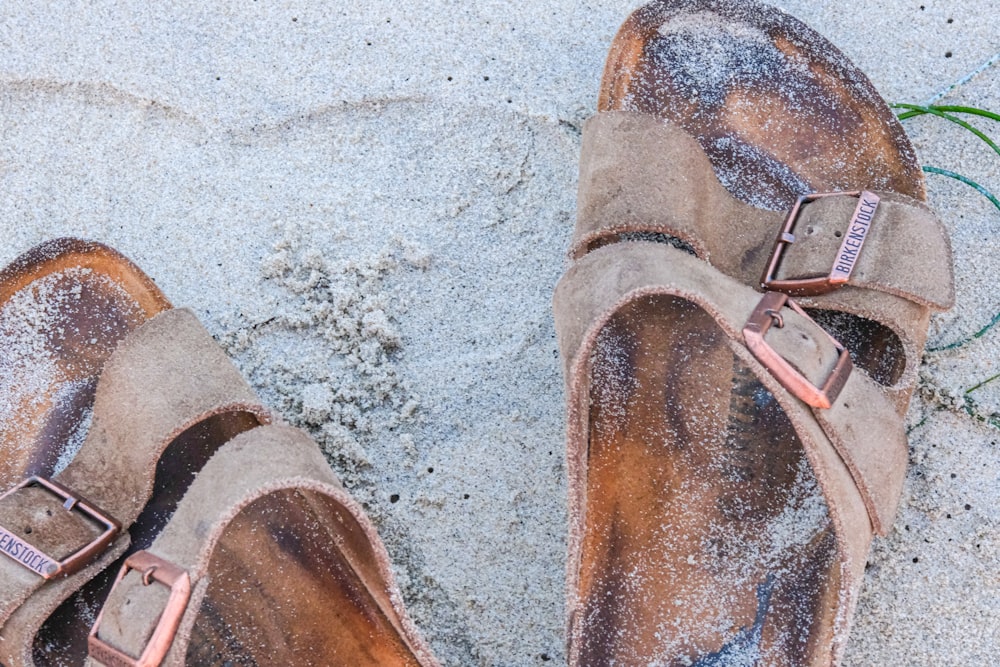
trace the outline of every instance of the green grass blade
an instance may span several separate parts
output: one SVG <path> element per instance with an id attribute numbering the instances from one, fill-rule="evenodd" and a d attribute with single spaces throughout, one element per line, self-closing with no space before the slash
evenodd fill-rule
<path id="1" fill-rule="evenodd" d="M 988 324 L 972 335 L 964 339 L 939 347 L 928 347 L 927 352 L 937 352 L 951 350 L 961 347 L 983 336 L 993 328 L 1000 322 L 1000 313 L 997 313 Z"/>
<path id="2" fill-rule="evenodd" d="M 933 105 L 928 108 L 936 109 L 944 112 L 959 113 L 963 113 L 975 115 L 1000 122 L 1000 114 L 973 107 L 946 105 Z"/>
<path id="3" fill-rule="evenodd" d="M 968 394 L 974 391 L 999 378 L 1000 378 L 1000 372 L 987 379 L 980 382 L 963 393 Z"/>
<path id="4" fill-rule="evenodd" d="M 929 105 L 925 106 L 919 105 L 897 103 L 888 105 L 893 108 L 909 109 L 903 113 L 898 114 L 898 120 L 904 120 L 913 117 L 930 113 L 934 110 L 943 112 L 962 113 L 974 115 L 1000 122 L 1000 114 L 973 107 L 950 105 Z"/>
<path id="5" fill-rule="evenodd" d="M 891 106 L 898 108 L 906 108 L 911 110 L 910 112 L 916 112 L 935 115 L 958 125 L 971 132 L 993 149 L 1000 156 L 1000 148 L 984 133 L 970 124 L 935 107 L 928 107 L 916 105 L 904 104 L 895 104 Z M 903 119 L 905 114 L 901 114 L 898 118 Z"/>
<path id="6" fill-rule="evenodd" d="M 932 166 L 924 165 L 922 168 L 924 172 L 942 175 L 964 183 L 975 189 L 984 196 L 1000 211 L 1000 201 L 984 187 L 968 178 L 954 172 Z"/>

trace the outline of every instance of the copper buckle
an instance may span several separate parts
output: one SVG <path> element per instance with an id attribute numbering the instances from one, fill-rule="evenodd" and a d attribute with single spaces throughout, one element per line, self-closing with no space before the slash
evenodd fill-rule
<path id="1" fill-rule="evenodd" d="M 822 387 L 816 386 L 796 369 L 765 341 L 764 337 L 772 325 L 782 328 L 785 324 L 779 310 L 787 306 L 810 322 L 815 323 L 801 308 L 784 293 L 766 292 L 749 317 L 743 330 L 744 340 L 751 353 L 766 367 L 782 386 L 795 396 L 812 407 L 826 409 L 830 408 L 841 392 L 853 368 L 850 353 L 835 339 L 823 330 L 838 352 L 838 361 Z M 817 323 L 816 327 L 822 330 Z"/>
<path id="2" fill-rule="evenodd" d="M 103 552 L 111 543 L 121 530 L 121 524 L 116 520 L 96 506 L 67 488 L 55 482 L 39 476 L 31 476 L 0 496 L 0 501 L 22 489 L 31 486 L 36 486 L 50 493 L 63 501 L 63 507 L 68 511 L 75 510 L 104 527 L 103 532 L 91 542 L 60 561 L 44 553 L 0 525 L 0 551 L 25 567 L 46 579 L 70 575 L 80 570 Z"/>
<path id="3" fill-rule="evenodd" d="M 88 650 L 91 657 L 110 667 L 157 667 L 167 655 L 190 597 L 190 577 L 185 570 L 147 551 L 138 551 L 127 558 L 109 594 L 108 600 L 129 571 L 134 570 L 141 572 L 143 586 L 149 586 L 155 581 L 169 588 L 170 592 L 166 605 L 148 642 L 139 658 L 134 658 L 111 646 L 97 636 L 104 612 L 100 612 L 88 636 Z"/>
<path id="4" fill-rule="evenodd" d="M 878 207 L 880 198 L 870 191 L 854 191 L 848 192 L 816 193 L 799 197 L 793 206 L 775 242 L 770 260 L 761 278 L 761 287 L 766 290 L 778 291 L 795 296 L 813 296 L 827 293 L 840 287 L 848 282 L 867 235 L 870 224 Z M 779 280 L 776 276 L 788 246 L 795 242 L 794 230 L 800 213 L 806 203 L 830 196 L 850 196 L 858 198 L 858 203 L 848 225 L 839 250 L 833 259 L 831 271 L 828 275 L 804 278 Z"/>

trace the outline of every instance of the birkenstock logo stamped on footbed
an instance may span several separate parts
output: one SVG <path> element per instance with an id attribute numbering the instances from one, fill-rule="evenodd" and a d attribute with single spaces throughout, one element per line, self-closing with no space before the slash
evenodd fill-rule
<path id="1" fill-rule="evenodd" d="M 870 191 L 862 191 L 849 226 L 837 255 L 836 261 L 830 275 L 830 282 L 834 284 L 840 284 L 848 282 L 866 239 L 880 201 L 879 197 Z"/>
<path id="2" fill-rule="evenodd" d="M 58 569 L 58 564 L 50 557 L 38 551 L 32 546 L 0 526 L 0 551 L 6 555 L 37 574 L 45 578 L 50 578 Z"/>

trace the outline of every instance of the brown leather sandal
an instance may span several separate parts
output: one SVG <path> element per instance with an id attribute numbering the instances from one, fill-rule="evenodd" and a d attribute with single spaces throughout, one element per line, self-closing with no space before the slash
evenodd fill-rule
<path id="1" fill-rule="evenodd" d="M 88 421 L 85 400 L 77 398 L 75 413 L 56 407 L 44 412 L 53 426 L 24 433 L 47 446 L 62 461 L 42 469 L 46 474 L 20 478 L 0 499 L 0 522 L 5 558 L 0 558 L 0 662 L 9 667 L 82 664 L 86 655 L 89 631 L 100 606 L 114 582 L 116 560 L 133 559 L 160 535 L 196 475 L 215 452 L 235 436 L 270 422 L 271 416 L 189 310 L 162 310 L 146 318 L 136 316 L 103 364 Z M 101 346 L 102 317 L 113 325 L 118 301 L 128 304 L 126 285 L 152 285 L 132 264 L 106 247 L 61 240 L 54 247 L 73 249 L 65 252 L 34 251 L 25 257 L 60 256 L 56 271 L 39 270 L 36 261 L 18 260 L 4 275 L 39 275 L 35 281 L 23 281 L 10 300 L 18 308 L 1 310 L 3 326 L 23 336 L 25 349 L 46 359 L 55 350 L 73 350 L 49 331 L 89 332 L 80 322 L 89 323 L 91 334 L 75 347 Z M 95 271 L 89 262 L 94 252 L 106 259 L 95 283 L 119 300 L 92 298 L 75 310 L 63 304 L 75 295 L 97 290 L 91 285 L 62 287 L 55 301 L 47 290 L 46 276 L 54 274 L 59 285 Z M 37 388 L 37 402 L 21 380 L 12 384 L 7 395 L 24 397 L 17 405 L 32 405 L 62 394 L 46 385 Z M 75 452 L 51 432 L 77 434 L 84 441 Z M 325 544 L 331 560 L 341 553 L 337 539 Z M 370 548 L 378 557 L 372 563 L 384 564 L 384 550 L 374 542 Z M 62 421 L 66 415 L 85 415 L 69 428 Z M 10 361 L 12 368 L 30 367 L 30 362 L 18 357 Z M 70 356 L 63 366 L 72 369 L 84 368 Z M 37 323 L 40 297 L 46 318 Z M 293 519 L 275 513 L 276 521 L 292 523 Z M 51 346 L 28 342 L 55 339 Z M 327 480 L 314 470 L 312 479 Z M 38 471 L 27 467 L 20 475 Z"/>
<path id="2" fill-rule="evenodd" d="M 923 176 L 901 127 L 866 78 L 821 36 L 786 14 L 755 2 L 672 0 L 649 3 L 632 14 L 614 40 L 602 83 L 598 115 L 584 127 L 577 229 L 570 255 L 576 260 L 555 291 L 555 314 L 567 379 L 570 506 L 568 654 L 572 665 L 641 664 L 830 666 L 843 652 L 871 538 L 889 530 L 901 490 L 908 456 L 902 418 L 916 379 L 930 314 L 953 301 L 950 249 L 945 231 L 924 203 Z"/>

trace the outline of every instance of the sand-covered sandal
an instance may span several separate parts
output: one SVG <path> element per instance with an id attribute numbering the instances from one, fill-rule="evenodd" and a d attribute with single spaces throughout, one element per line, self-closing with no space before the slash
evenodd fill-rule
<path id="1" fill-rule="evenodd" d="M 62 239 L 39 247 L 16 260 L 3 274 L 8 297 L 0 314 L 4 333 L 17 343 L 6 348 L 4 385 L 5 435 L 0 457 L 5 463 L 5 486 L 0 501 L 0 663 L 10 667 L 38 664 L 81 664 L 95 604 L 111 578 L 100 577 L 118 557 L 149 542 L 169 516 L 192 476 L 220 445 L 246 429 L 271 421 L 269 413 L 190 311 L 173 309 L 148 278 L 125 258 L 103 245 Z"/>
<path id="2" fill-rule="evenodd" d="M 872 535 L 889 530 L 905 475 L 907 451 L 901 418 L 913 389 L 931 311 L 949 307 L 954 297 L 947 234 L 925 205 L 922 175 L 904 133 L 867 79 L 828 42 L 803 24 L 777 10 L 753 2 L 657 1 L 637 10 L 624 24 L 610 49 L 597 116 L 584 127 L 577 229 L 571 254 L 576 261 L 556 289 L 555 312 L 567 381 L 570 506 L 568 651 L 571 665 L 641 664 L 830 666 L 843 651 Z"/>
<path id="3" fill-rule="evenodd" d="M 125 651 L 106 663 L 153 665 L 156 650 L 174 647 L 168 662 L 199 664 L 213 663 L 219 654 L 263 664 L 361 664 L 437 665 L 402 608 L 384 550 L 367 518 L 341 487 L 312 441 L 289 427 L 268 427 L 271 415 L 190 311 L 173 309 L 157 290 L 159 309 L 144 310 L 114 342 L 102 340 L 103 327 L 115 327 L 135 284 L 156 287 L 133 265 L 108 247 L 65 239 L 24 255 L 56 263 L 56 271 L 40 271 L 37 260 L 18 259 L 5 276 L 33 275 L 10 300 L 19 307 L 1 322 L 24 339 L 24 355 L 12 359 L 13 368 L 30 368 L 32 355 L 43 360 L 62 352 L 66 369 L 101 367 L 96 387 L 67 410 L 50 398 L 73 394 L 40 384 L 35 395 L 18 383 L 11 384 L 9 405 L 57 404 L 36 414 L 49 415 L 45 440 L 27 429 L 22 437 L 40 440 L 62 461 L 24 470 L 0 500 L 4 559 L 0 558 L 0 662 L 9 667 L 83 664 L 90 645 L 107 658 L 119 638 Z M 141 602 L 122 615 L 114 607 L 132 580 L 115 581 L 117 558 L 129 572 L 139 564 L 145 581 L 169 581 L 179 596 L 181 573 L 152 555 L 162 551 L 190 569 L 192 604 L 174 644 L 168 624 L 158 624 L 165 595 L 155 587 L 137 592 Z M 90 366 L 76 366 L 66 351 L 89 346 L 109 352 Z M 115 583 L 121 583 L 94 638 L 88 636 L 100 607 Z M 128 657 L 127 649 L 156 627 L 153 640 Z M 54 272 L 62 282 L 55 296 L 44 277 Z M 63 346 L 64 330 L 90 337 Z M 50 433 L 80 434 L 78 448 Z M 118 299 L 92 298 L 93 283 Z M 92 278 L 95 254 L 104 259 L 98 278 Z M 167 619 L 184 612 L 173 601 Z M 38 418 L 11 413 L 29 426 Z M 247 594 L 251 576 L 256 595 Z"/>
<path id="4" fill-rule="evenodd" d="M 314 665 L 354 667 L 438 665 L 406 614 L 389 568 L 388 555 L 361 509 L 342 488 L 315 445 L 304 432 L 285 426 L 265 426 L 246 432 L 221 448 L 201 471 L 160 536 L 148 549 L 129 557 L 90 637 L 90 665 L 112 666 L 129 664 L 158 665 L 256 664 L 261 665 Z"/>

